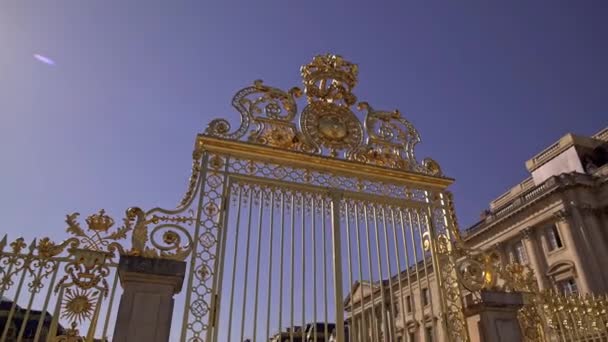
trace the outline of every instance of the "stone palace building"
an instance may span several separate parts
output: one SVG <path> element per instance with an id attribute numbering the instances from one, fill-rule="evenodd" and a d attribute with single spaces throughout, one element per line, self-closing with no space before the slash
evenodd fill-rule
<path id="1" fill-rule="evenodd" d="M 491 202 L 489 208 L 482 213 L 481 220 L 461 233 L 467 247 L 491 251 L 504 263 L 515 262 L 529 265 L 534 271 L 540 289 L 553 289 L 567 293 L 598 293 L 603 294 L 608 292 L 608 273 L 603 270 L 608 259 L 608 127 L 590 137 L 568 134 L 527 161 L 525 166 L 531 175 Z M 355 284 L 345 303 L 350 327 L 354 341 L 379 341 L 384 336 L 395 336 L 395 342 L 426 341 L 443 341 L 445 335 L 436 313 L 440 312 L 439 305 L 439 290 L 430 266 L 424 279 L 408 279 L 406 270 L 400 273 L 404 293 L 400 293 L 396 287 L 390 288 L 387 281 Z M 367 308 L 362 316 L 361 307 L 370 308 L 371 292 L 378 293 L 384 290 L 385 296 L 375 295 L 375 308 L 385 308 L 386 312 L 373 312 Z M 395 307 L 389 310 L 390 304 L 381 305 L 381 298 L 402 298 L 394 301 Z M 363 325 L 367 327 L 367 338 L 361 337 Z M 396 317 L 382 321 L 383 316 L 390 317 L 392 311 Z M 414 267 L 425 267 L 420 264 Z"/>

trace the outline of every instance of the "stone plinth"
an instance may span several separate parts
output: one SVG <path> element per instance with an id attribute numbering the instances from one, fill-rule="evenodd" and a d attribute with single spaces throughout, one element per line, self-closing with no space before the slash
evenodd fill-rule
<path id="1" fill-rule="evenodd" d="M 175 294 L 181 291 L 186 269 L 186 263 L 181 261 L 148 258 L 132 256 L 121 256 L 118 268 L 118 274 L 123 291 L 119 306 L 113 339 L 114 342 L 134 342 L 138 341 L 155 342 L 165 342 L 169 341 L 171 323 Z"/>
<path id="2" fill-rule="evenodd" d="M 465 315 L 467 319 L 470 337 L 472 342 L 512 342 L 523 341 L 521 330 L 517 316 L 517 312 L 524 305 L 522 293 L 512 293 L 488 291 L 482 291 L 474 295 L 471 294 L 465 297 Z"/>

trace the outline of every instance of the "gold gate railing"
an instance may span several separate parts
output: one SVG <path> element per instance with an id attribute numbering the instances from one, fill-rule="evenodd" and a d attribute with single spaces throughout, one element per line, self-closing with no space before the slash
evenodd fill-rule
<path id="1" fill-rule="evenodd" d="M 199 332 L 189 328 L 202 320 L 191 315 L 184 320 L 186 335 L 205 336 L 205 341 L 275 340 L 292 342 L 296 338 L 347 341 L 386 341 L 407 340 L 411 327 L 419 340 L 468 341 L 463 315 L 461 294 L 451 250 L 456 228 L 450 195 L 445 189 L 452 181 L 443 176 L 438 164 L 429 158 L 419 164 L 414 155 L 414 147 L 419 140 L 417 130 L 397 112 L 377 111 L 364 101 L 357 106 L 366 114 L 363 124 L 353 110 L 356 98 L 352 91 L 357 81 L 357 67 L 338 56 L 327 55 L 316 57 L 301 69 L 307 102 L 297 121 L 297 98 L 303 93 L 296 87 L 287 92 L 257 82 L 237 93 L 232 103 L 241 115 L 241 121 L 233 133 L 227 119 L 213 120 L 206 131 L 198 137 L 195 155 L 203 160 L 201 170 L 206 173 L 202 193 L 202 203 L 210 193 L 214 199 L 210 213 L 221 213 L 209 232 L 211 244 L 217 240 L 218 248 L 212 274 L 208 330 L 203 323 Z M 409 315 L 404 299 L 408 294 L 416 311 Z M 193 296 L 199 292 L 200 279 L 190 280 Z M 191 266 L 206 261 L 193 256 Z M 187 306 L 192 309 L 196 300 L 187 299 Z"/>
<path id="2" fill-rule="evenodd" d="M 608 341 L 608 296 L 583 295 L 573 294 L 567 295 L 550 290 L 536 293 L 526 293 L 526 304 L 520 311 L 518 315 L 526 341 L 535 342 L 551 342 L 555 341 L 584 342 Z"/>
<path id="3" fill-rule="evenodd" d="M 397 111 L 378 111 L 365 102 L 358 102 L 352 91 L 357 82 L 357 66 L 335 55 L 318 56 L 300 69 L 305 89 L 280 90 L 257 81 L 237 93 L 231 102 L 242 118 L 234 132 L 226 119 L 212 120 L 204 133 L 198 134 L 193 154 L 192 173 L 185 196 L 175 209 L 128 209 L 123 225 L 110 232 L 114 221 L 102 212 L 87 219 L 88 229 L 81 229 L 74 215 L 68 216 L 68 240 L 56 244 L 46 239 L 26 245 L 20 239 L 10 244 L 4 238 L 0 255 L 0 290 L 13 296 L 2 303 L 8 305 L 3 341 L 17 326 L 16 338 L 25 339 L 29 324 L 17 324 L 17 315 L 25 323 L 35 316 L 33 308 L 39 308 L 33 340 L 49 335 L 48 340 L 109 340 L 112 330 L 115 298 L 121 292 L 115 272 L 118 258 L 121 254 L 184 260 L 189 264 L 182 295 L 176 301 L 176 316 L 182 325 L 173 329 L 172 341 L 232 341 L 255 340 L 294 341 L 296 335 L 324 340 L 351 341 L 407 341 L 413 332 L 418 340 L 469 341 L 462 305 L 462 274 L 454 243 L 459 241 L 451 195 L 446 189 L 452 182 L 432 159 L 417 160 L 413 149 L 420 140 L 417 130 Z M 296 100 L 305 92 L 306 106 L 298 113 Z"/>
<path id="4" fill-rule="evenodd" d="M 67 231 L 70 237 L 59 244 L 46 237 L 27 244 L 22 237 L 9 243 L 6 234 L 0 242 L 0 341 L 47 341 L 51 342 L 106 341 L 111 337 L 115 310 L 114 303 L 119 291 L 116 270 L 119 255 L 135 255 L 182 260 L 190 253 L 192 243 L 189 233 L 178 225 L 192 223 L 190 218 L 150 215 L 145 220 L 146 214 L 140 208 L 129 208 L 122 226 L 112 229 L 115 221 L 102 210 L 86 218 L 87 227 L 83 229 L 78 221 L 78 212 L 66 217 Z M 180 236 L 184 236 L 188 242 L 182 247 Z M 163 230 L 162 240 L 157 241 L 157 233 Z M 156 225 L 149 235 L 147 227 L 151 225 Z M 130 237 L 130 243 L 124 243 Z"/>
<path id="5" fill-rule="evenodd" d="M 517 316 L 524 341 L 529 342 L 593 342 L 608 341 L 608 295 L 597 296 L 592 294 L 565 294 L 552 289 L 540 291 L 533 270 L 528 266 L 515 263 L 503 265 L 492 251 L 483 251 L 468 249 L 458 243 L 458 238 L 453 251 L 459 281 L 474 297 L 484 290 L 522 293 L 524 305 L 518 312 Z"/>

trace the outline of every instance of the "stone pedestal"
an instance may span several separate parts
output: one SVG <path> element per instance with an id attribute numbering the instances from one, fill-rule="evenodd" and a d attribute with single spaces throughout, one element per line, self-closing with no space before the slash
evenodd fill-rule
<path id="1" fill-rule="evenodd" d="M 118 268 L 118 275 L 124 292 L 121 296 L 113 338 L 113 342 L 135 342 L 139 341 L 154 342 L 165 342 L 169 341 L 170 332 L 174 301 L 174 294 L 180 293 L 183 282 L 187 263 L 179 261 L 129 256 L 121 256 Z"/>
<path id="2" fill-rule="evenodd" d="M 512 293 L 488 291 L 482 291 L 474 296 L 471 294 L 465 297 L 465 315 L 467 318 L 469 332 L 472 342 L 512 342 L 523 341 L 521 330 L 517 316 L 517 312 L 523 305 L 523 297 L 521 293 Z"/>

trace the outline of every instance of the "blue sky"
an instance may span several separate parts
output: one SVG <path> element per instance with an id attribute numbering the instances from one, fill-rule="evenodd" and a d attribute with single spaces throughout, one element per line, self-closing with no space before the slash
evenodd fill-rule
<path id="1" fill-rule="evenodd" d="M 173 208 L 186 188 L 194 139 L 213 117 L 238 118 L 229 103 L 234 93 L 257 79 L 284 89 L 300 85 L 299 67 L 317 54 L 329 52 L 340 54 L 360 65 L 360 82 L 354 93 L 378 109 L 399 109 L 418 129 L 423 139 L 417 150 L 418 159 L 429 156 L 440 162 L 446 174 L 456 179 L 454 187 L 458 215 L 463 228 L 473 223 L 489 201 L 526 177 L 524 161 L 566 133 L 593 134 L 608 124 L 607 65 L 608 2 L 602 1 L 518 1 L 500 2 L 476 1 L 375 2 L 301 1 L 28 1 L 8 0 L 0 2 L 0 210 L 3 228 L 12 238 L 48 235 L 57 240 L 65 238 L 64 215 L 78 210 L 85 216 L 103 207 L 118 220 L 128 206 Z M 53 59 L 56 65 L 45 64 L 33 57 L 36 53 Z"/>
<path id="2" fill-rule="evenodd" d="M 2 161 L 0 184 L 0 205 L 4 232 L 32 237 L 45 233 L 62 237 L 64 213 L 79 211 L 86 215 L 102 207 L 118 217 L 130 205 L 171 207 L 180 198 L 187 181 L 194 138 L 213 117 L 237 118 L 229 103 L 234 92 L 259 78 L 282 89 L 300 84 L 298 68 L 318 53 L 337 52 L 360 65 L 360 82 L 355 94 L 377 108 L 400 109 L 420 131 L 423 141 L 417 148 L 419 158 L 429 155 L 441 163 L 445 172 L 457 180 L 453 188 L 462 226 L 472 224 L 489 201 L 526 176 L 523 161 L 567 132 L 591 134 L 608 124 L 606 43 L 608 4 L 603 1 L 566 1 L 489 3 L 485 1 L 445 2 L 229 1 L 5 1 L 0 3 L 0 154 Z M 51 67 L 33 58 L 34 53 L 52 58 L 56 64 Z"/>

